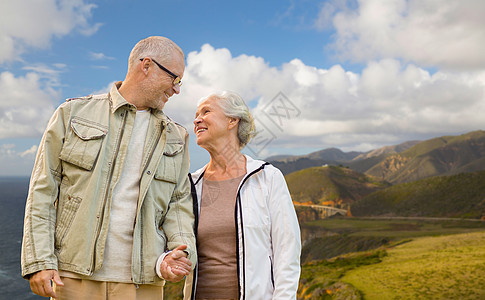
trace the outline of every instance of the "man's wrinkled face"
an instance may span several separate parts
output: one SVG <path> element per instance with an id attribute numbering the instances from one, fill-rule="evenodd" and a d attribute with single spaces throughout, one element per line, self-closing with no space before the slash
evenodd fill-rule
<path id="1" fill-rule="evenodd" d="M 152 59 L 151 72 L 149 78 L 144 82 L 145 98 L 145 106 L 156 109 L 162 109 L 169 98 L 175 94 L 180 93 L 180 84 L 174 84 L 174 78 L 171 74 L 160 68 Z M 179 52 L 175 51 L 170 61 L 162 63 L 165 68 L 180 78 L 182 78 L 185 70 L 185 62 L 183 57 Z"/>

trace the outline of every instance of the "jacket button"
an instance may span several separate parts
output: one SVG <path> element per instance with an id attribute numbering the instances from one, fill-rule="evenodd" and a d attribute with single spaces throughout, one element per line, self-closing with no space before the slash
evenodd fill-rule
<path id="1" fill-rule="evenodd" d="M 151 175 L 151 171 L 147 171 L 147 174 L 150 175 Z"/>

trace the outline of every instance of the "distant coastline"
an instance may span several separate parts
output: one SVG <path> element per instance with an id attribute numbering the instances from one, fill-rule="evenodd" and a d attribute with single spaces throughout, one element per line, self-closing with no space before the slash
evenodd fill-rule
<path id="1" fill-rule="evenodd" d="M 30 180 L 30 176 L 8 176 L 0 175 L 0 182 L 17 181 Z"/>

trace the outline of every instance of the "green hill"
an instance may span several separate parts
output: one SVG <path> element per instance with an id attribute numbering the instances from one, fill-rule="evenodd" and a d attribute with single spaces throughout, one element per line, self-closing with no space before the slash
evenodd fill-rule
<path id="1" fill-rule="evenodd" d="M 368 195 L 355 203 L 351 207 L 352 216 L 377 216 L 381 215 L 408 216 L 445 217 L 478 218 L 485 217 L 485 171 L 479 171 L 477 172 L 465 173 L 449 176 L 438 176 L 407 183 L 398 184 L 383 190 Z"/>
<path id="2" fill-rule="evenodd" d="M 375 176 L 392 183 L 400 183 L 413 181 L 428 177 L 442 175 L 451 175 L 460 173 L 477 171 L 485 169 L 485 131 L 475 131 L 459 136 L 445 136 L 421 142 L 406 150 L 395 154 L 385 154 L 356 162 L 350 164 L 351 167 L 368 175 Z"/>
<path id="3" fill-rule="evenodd" d="M 448 236 L 420 238 L 408 243 L 400 245 L 387 251 L 387 256 L 381 258 L 380 263 L 363 265 L 353 270 L 348 271 L 340 280 L 359 290 L 364 299 L 485 299 L 485 242 L 485 232 L 479 232 Z"/>
<path id="4" fill-rule="evenodd" d="M 390 186 L 386 183 L 375 179 L 371 177 L 346 168 L 331 166 L 313 167 L 291 173 L 285 176 L 293 201 L 298 203 L 328 205 L 328 202 L 332 202 L 336 206 L 343 205 L 352 203 L 360 199 L 364 196 L 378 190 Z"/>

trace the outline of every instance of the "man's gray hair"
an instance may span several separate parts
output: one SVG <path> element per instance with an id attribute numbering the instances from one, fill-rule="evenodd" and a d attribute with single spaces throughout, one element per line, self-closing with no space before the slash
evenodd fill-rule
<path id="1" fill-rule="evenodd" d="M 161 64 L 169 62 L 172 58 L 174 51 L 178 51 L 184 58 L 184 54 L 181 48 L 171 40 L 165 37 L 159 36 L 151 36 L 140 41 L 134 46 L 130 54 L 129 59 L 128 70 L 130 71 L 136 64 L 141 59 L 147 57 L 157 60 Z"/>
<path id="2" fill-rule="evenodd" d="M 238 137 L 240 149 L 244 148 L 249 142 L 256 134 L 255 122 L 247 106 L 241 97 L 237 93 L 229 91 L 224 91 L 220 92 L 213 93 L 199 100 L 198 105 L 205 100 L 211 98 L 215 98 L 219 100 L 218 103 L 221 108 L 226 116 L 234 118 L 239 119 L 238 130 Z"/>

